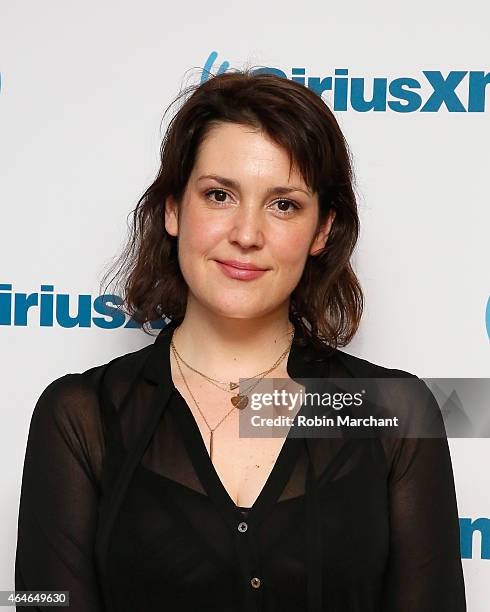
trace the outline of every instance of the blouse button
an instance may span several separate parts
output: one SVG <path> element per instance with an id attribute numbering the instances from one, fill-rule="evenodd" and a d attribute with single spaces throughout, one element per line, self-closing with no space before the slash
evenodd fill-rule
<path id="1" fill-rule="evenodd" d="M 242 532 L 242 533 L 247 531 L 248 527 L 247 523 L 245 522 L 240 522 L 238 525 L 238 531 Z"/>
<path id="2" fill-rule="evenodd" d="M 256 589 L 258 589 L 261 585 L 261 580 L 257 577 L 253 577 L 250 582 L 252 587 Z"/>

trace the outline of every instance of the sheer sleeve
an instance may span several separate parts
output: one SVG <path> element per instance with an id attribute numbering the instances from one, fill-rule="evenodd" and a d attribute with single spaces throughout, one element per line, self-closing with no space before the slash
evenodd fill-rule
<path id="1" fill-rule="evenodd" d="M 93 552 L 97 515 L 100 475 L 103 451 L 103 436 L 96 392 L 89 380 L 82 374 L 69 374 L 52 382 L 42 393 L 35 406 L 30 424 L 22 478 L 15 565 L 15 590 L 69 590 L 70 612 L 102 612 L 104 608 L 95 571 Z M 60 608 L 20 606 L 16 610 L 43 611 Z"/>
<path id="2" fill-rule="evenodd" d="M 450 453 L 443 420 L 436 400 L 423 381 L 418 381 L 423 385 L 424 413 L 427 425 L 426 431 L 432 431 L 436 437 L 403 438 L 383 441 L 390 459 L 389 488 L 390 540 L 390 555 L 385 580 L 382 612 L 466 612 L 465 591 L 460 551 L 458 511 Z"/>

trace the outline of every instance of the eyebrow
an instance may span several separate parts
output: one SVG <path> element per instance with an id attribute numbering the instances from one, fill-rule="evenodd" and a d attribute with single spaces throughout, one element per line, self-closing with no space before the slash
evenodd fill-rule
<path id="1" fill-rule="evenodd" d="M 268 188 L 265 192 L 269 195 L 274 195 L 284 193 L 288 193 L 296 191 L 302 192 L 309 196 L 313 195 L 310 192 L 303 189 L 301 187 L 289 185 L 290 186 L 277 186 Z M 239 189 L 239 182 L 229 178 L 224 177 L 214 174 L 205 174 L 207 175 L 202 175 L 196 180 L 199 181 L 205 179 L 213 179 L 227 187 L 235 189 Z"/>

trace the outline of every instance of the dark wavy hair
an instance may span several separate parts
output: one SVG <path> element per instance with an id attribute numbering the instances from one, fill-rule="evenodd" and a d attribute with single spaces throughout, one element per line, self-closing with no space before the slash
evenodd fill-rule
<path id="1" fill-rule="evenodd" d="M 319 95 L 301 84 L 273 74 L 262 68 L 255 70 L 248 68 L 215 75 L 209 73 L 206 82 L 186 87 L 165 110 L 164 117 L 172 104 L 184 99 L 183 103 L 172 118 L 165 132 L 161 146 L 161 164 L 155 179 L 139 200 L 132 213 L 132 222 L 124 251 L 103 277 L 100 287 L 115 270 L 115 291 L 121 302 L 120 309 L 141 325 L 147 334 L 151 323 L 163 318 L 182 319 L 185 313 L 188 288 L 180 269 L 177 254 L 177 239 L 166 232 L 164 222 L 166 197 L 171 196 L 180 204 L 201 143 L 211 127 L 220 122 L 231 122 L 262 130 L 276 143 L 288 152 L 290 163 L 298 168 L 306 184 L 319 198 L 318 229 L 332 207 L 337 212 L 325 248 L 308 258 L 301 278 L 290 298 L 290 318 L 299 326 L 303 340 L 322 348 L 345 346 L 357 331 L 362 314 L 364 297 L 360 284 L 351 266 L 350 259 L 359 235 L 359 220 L 354 190 L 351 157 L 348 146 L 334 115 Z"/>

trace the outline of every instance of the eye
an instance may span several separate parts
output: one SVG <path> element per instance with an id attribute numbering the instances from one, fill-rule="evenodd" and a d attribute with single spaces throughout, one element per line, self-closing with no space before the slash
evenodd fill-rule
<path id="1" fill-rule="evenodd" d="M 209 199 L 216 204 L 225 204 L 226 196 L 228 196 L 228 193 L 221 189 L 212 189 L 205 192 L 205 197 Z M 286 210 L 276 209 L 280 216 L 287 217 L 293 215 L 295 210 L 299 210 L 301 207 L 291 200 L 287 199 L 280 199 L 275 201 L 272 205 L 276 205 L 279 203 L 285 203 L 293 207 L 293 211 L 292 209 Z M 219 194 L 219 199 L 211 199 L 215 194 Z"/>
<path id="2" fill-rule="evenodd" d="M 212 193 L 213 194 L 218 194 L 223 195 L 226 197 L 228 194 L 224 191 L 220 189 L 213 189 L 206 192 L 205 195 L 209 200 Z M 217 200 L 219 201 L 213 200 L 211 200 L 215 203 L 224 203 L 224 201 L 222 200 Z"/>
<path id="3" fill-rule="evenodd" d="M 274 205 L 280 203 L 285 203 L 290 205 L 293 206 L 294 210 L 298 210 L 301 208 L 294 201 L 287 199 L 280 199 L 273 203 Z M 283 216 L 289 216 L 295 213 L 294 212 L 294 211 L 289 210 L 283 211 L 285 210 L 280 210 L 276 211 L 278 212 Z"/>

